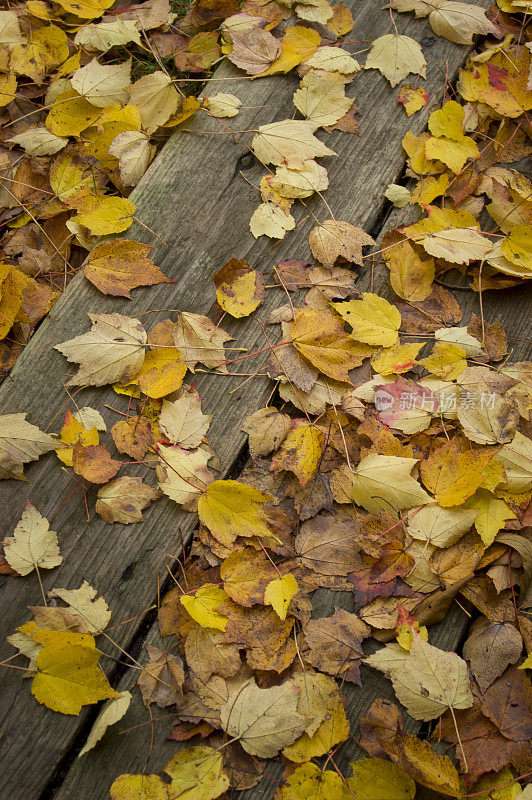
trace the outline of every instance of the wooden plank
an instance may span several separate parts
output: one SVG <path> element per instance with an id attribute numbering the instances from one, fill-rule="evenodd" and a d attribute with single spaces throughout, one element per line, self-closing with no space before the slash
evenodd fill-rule
<path id="1" fill-rule="evenodd" d="M 227 137 L 180 134 L 175 135 L 134 194 L 138 217 L 171 245 L 166 249 L 137 225 L 131 237 L 156 243 L 155 260 L 177 284 L 139 291 L 131 303 L 101 297 L 82 277 L 75 280 L 33 339 L 0 392 L 3 412 L 29 410 L 31 420 L 46 428 L 66 400 L 60 381 L 66 362 L 50 347 L 87 329 L 86 311 L 116 311 L 133 315 L 155 308 L 177 308 L 212 314 L 214 293 L 207 290 L 210 275 L 232 255 L 266 266 L 282 258 L 308 254 L 306 238 L 312 222 L 302 225 L 281 244 L 273 249 L 270 242 L 254 241 L 247 229 L 248 218 L 256 202 L 256 194 L 239 175 L 239 160 L 248 150 Z M 108 597 L 116 623 L 135 615 L 151 604 L 155 594 L 156 574 L 167 554 L 181 550 L 180 530 L 185 538 L 194 526 L 194 518 L 161 501 L 150 509 L 142 526 L 107 526 L 98 519 L 85 523 L 83 499 L 78 491 L 64 504 L 73 485 L 50 456 L 28 469 L 29 485 L 9 481 L 1 490 L 8 532 L 19 517 L 27 495 L 47 517 L 53 517 L 65 558 L 63 567 L 45 576 L 45 586 L 76 586 L 86 578 Z M 327 138 L 340 155 L 338 160 L 329 159 L 331 183 L 327 198 L 337 217 L 372 228 L 380 213 L 382 191 L 402 170 L 402 157 L 399 143 L 408 127 L 419 133 L 426 121 L 427 110 L 409 122 L 395 102 L 395 92 L 374 72 L 362 74 L 354 84 L 363 113 L 360 140 L 340 133 Z M 16 672 L 9 671 L 3 696 L 5 769 L 1 773 L 10 797 L 37 797 L 85 719 L 62 718 L 37 706 Z M 240 379 L 201 377 L 198 383 L 206 411 L 215 413 L 211 440 L 224 465 L 224 474 L 231 468 L 243 443 L 239 425 L 246 413 L 263 402 L 271 386 L 253 381 L 234 396 L 227 393 Z M 238 129 L 247 129 L 291 115 L 294 78 L 275 78 L 251 83 L 240 79 L 230 66 L 223 66 L 216 77 L 234 77 L 236 82 L 212 83 L 209 91 L 232 91 L 243 100 L 244 110 L 238 118 Z M 5 612 L 3 635 L 26 619 L 25 605 L 39 603 L 38 582 L 30 577 L 22 582 L 4 578 L 0 596 Z M 440 98 L 446 61 L 451 79 L 466 50 L 438 39 L 431 50 L 427 85 L 432 97 Z M 389 22 L 374 3 L 358 10 L 356 30 L 358 38 L 389 32 Z M 238 336 L 238 344 L 259 350 L 264 344 L 259 325 L 235 322 L 224 326 Z M 398 20 L 400 31 L 421 39 L 431 34 L 426 25 L 406 17 Z M 106 390 L 81 392 L 81 403 L 102 407 L 114 395 Z M 116 639 L 127 648 L 139 623 L 117 629 Z M 210 119 L 196 119 L 190 129 L 219 132 L 219 125 Z M 271 291 L 260 313 L 264 315 L 281 301 Z M 321 218 L 328 216 L 318 200 L 308 205 Z M 255 184 L 263 170 L 256 168 L 246 174 Z M 30 729 L 33 746 L 19 734 Z M 149 315 L 153 324 L 167 314 Z M 253 359 L 248 371 L 256 369 L 260 362 Z"/>
<path id="2" fill-rule="evenodd" d="M 108 731 L 103 742 L 87 755 L 73 761 L 54 800 L 70 800 L 73 796 L 83 800 L 92 796 L 105 796 L 111 783 L 118 774 L 143 771 L 158 773 L 181 745 L 166 739 L 176 721 L 159 709 L 154 709 L 153 740 L 150 718 L 137 690 L 133 694 L 131 705 L 124 719 Z M 335 755 L 335 763 L 344 775 L 349 775 L 349 762 L 364 756 L 357 743 L 359 720 L 376 698 L 386 698 L 398 703 L 389 680 L 369 668 L 361 666 L 362 686 L 343 684 L 342 692 L 347 702 L 347 714 L 351 727 L 351 735 Z M 483 299 L 488 308 L 487 320 L 499 318 L 509 334 L 525 340 L 527 335 L 526 300 L 523 305 L 517 303 L 518 311 L 514 320 L 511 309 L 517 306 L 515 293 L 488 293 Z M 430 643 L 445 650 L 457 650 L 470 621 L 459 605 L 453 604 L 444 620 L 430 629 Z M 348 593 L 318 590 L 312 597 L 315 618 L 331 616 L 336 606 L 354 611 L 353 597 Z M 271 800 L 282 777 L 283 766 L 280 761 L 269 762 L 264 778 L 258 786 L 239 795 L 242 800 Z M 373 289 L 383 296 L 391 297 L 386 268 L 375 269 Z M 460 299 L 465 321 L 472 312 L 479 313 L 478 294 L 465 291 Z M 162 641 L 155 624 L 148 634 L 146 641 L 162 648 L 172 649 L 173 639 Z M 119 690 L 132 689 L 139 671 L 133 668 L 128 670 L 119 683 Z M 530 358 L 530 345 L 516 340 L 512 360 Z M 404 213 L 392 211 L 382 228 L 384 232 L 392 228 Z M 403 708 L 406 730 L 417 733 L 421 724 L 410 717 Z M 370 289 L 370 271 L 359 280 L 361 291 Z M 378 648 L 375 643 L 368 642 L 366 649 L 368 653 Z M 433 797 L 427 790 L 426 800 Z M 145 662 L 144 652 L 139 661 Z M 522 287 L 526 292 L 530 299 L 530 291 Z"/>

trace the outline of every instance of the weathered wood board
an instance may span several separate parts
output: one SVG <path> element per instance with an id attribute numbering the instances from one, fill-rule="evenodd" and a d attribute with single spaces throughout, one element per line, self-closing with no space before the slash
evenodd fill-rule
<path id="1" fill-rule="evenodd" d="M 231 257 L 244 258 L 265 272 L 282 258 L 309 256 L 307 237 L 314 219 L 307 219 L 280 244 L 253 239 L 248 228 L 249 218 L 258 201 L 258 194 L 247 181 L 256 185 L 265 170 L 258 164 L 243 172 L 242 158 L 248 154 L 246 145 L 230 136 L 212 118 L 200 115 L 170 140 L 133 195 L 139 219 L 166 242 L 166 246 L 139 224 L 130 229 L 130 237 L 153 244 L 155 261 L 176 284 L 136 291 L 131 302 L 104 297 L 81 276 L 76 278 L 35 335 L 0 390 L 1 413 L 28 411 L 30 422 L 58 431 L 69 398 L 61 385 L 69 371 L 65 359 L 51 347 L 89 329 L 88 312 L 138 314 L 149 328 L 169 313 L 147 313 L 157 309 L 176 309 L 216 315 L 211 275 Z M 141 626 L 144 611 L 155 601 L 158 573 L 163 581 L 168 554 L 177 556 L 195 525 L 195 516 L 183 513 L 172 502 L 160 501 L 147 511 L 145 524 L 133 526 L 108 525 L 96 517 L 87 524 L 83 495 L 51 453 L 27 469 L 28 483 L 9 481 L 0 485 L 4 532 L 11 532 L 28 497 L 58 530 L 64 564 L 42 577 L 46 590 L 56 586 L 77 587 L 85 578 L 109 600 L 115 624 L 135 616 L 137 619 L 114 630 L 115 641 L 127 649 Z M 417 133 L 424 128 L 430 107 L 408 120 L 389 85 L 377 72 L 370 71 L 357 77 L 351 89 L 361 110 L 361 138 L 337 132 L 323 138 L 340 156 L 324 160 L 332 182 L 326 198 L 336 216 L 374 231 L 382 214 L 384 188 L 401 174 L 404 165 L 400 141 L 408 128 Z M 32 800 L 61 782 L 62 774 L 49 784 L 63 758 L 82 745 L 84 726 L 93 714 L 89 710 L 74 718 L 60 716 L 38 705 L 17 669 L 3 672 L 0 704 L 3 762 L 0 785 L 11 800 Z M 197 374 L 205 412 L 214 413 L 209 439 L 220 457 L 224 476 L 231 471 L 246 441 L 239 428 L 246 414 L 263 404 L 271 391 L 271 381 L 256 377 L 232 393 L 244 379 Z M 247 130 L 293 114 L 292 95 L 298 81 L 293 75 L 250 82 L 229 65 L 221 66 L 207 93 L 223 90 L 236 94 L 243 102 L 242 113 L 231 123 L 234 130 Z M 125 745 L 107 752 L 105 746 L 83 758 L 69 774 L 62 797 L 103 798 L 114 777 L 122 771 L 142 771 L 146 758 L 145 735 L 142 731 L 142 747 L 134 745 L 138 734 L 120 736 Z M 451 81 L 468 50 L 432 36 L 429 26 L 408 16 L 397 17 L 398 29 L 420 40 L 431 37 L 426 86 L 435 104 L 442 98 L 446 74 Z M 21 580 L 2 578 L 0 606 L 3 610 L 0 640 L 29 617 L 26 606 L 40 603 L 39 581 L 32 576 Z M 520 289 L 485 297 L 486 318 L 501 317 L 510 335 L 526 339 L 526 290 Z M 271 290 L 255 318 L 241 322 L 224 320 L 224 326 L 236 339 L 235 346 L 258 350 L 266 345 L 259 322 L 285 300 L 282 292 Z M 390 18 L 380 11 L 380 2 L 352 3 L 355 19 L 354 38 L 365 41 L 390 31 Z M 110 389 L 81 391 L 75 401 L 101 409 L 110 426 L 118 416 L 102 407 L 106 404 L 122 409 L 121 402 Z M 264 363 L 264 354 L 238 363 L 236 372 L 252 373 Z M 130 728 L 137 713 L 146 721 L 146 711 L 136 705 L 119 727 Z M 313 214 L 324 220 L 329 214 L 319 199 L 307 203 Z M 464 293 L 465 320 L 478 301 L 474 293 Z M 318 608 L 320 615 L 342 599 L 329 594 Z M 376 271 L 374 287 L 380 290 L 386 278 Z M 155 769 L 168 757 L 154 750 Z M 361 289 L 368 288 L 368 271 L 360 278 Z M 376 681 L 375 692 L 385 691 L 384 682 Z M 3 657 L 12 655 L 12 649 L 3 645 Z M 105 769 L 96 765 L 105 751 Z M 252 134 L 239 136 L 249 145 Z M 103 646 L 116 658 L 119 651 Z M 297 222 L 308 216 L 303 208 Z M 354 703 L 352 719 L 360 710 Z"/>

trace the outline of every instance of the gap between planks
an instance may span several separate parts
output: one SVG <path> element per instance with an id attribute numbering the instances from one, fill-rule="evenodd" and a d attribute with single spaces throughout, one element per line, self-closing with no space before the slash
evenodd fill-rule
<path id="1" fill-rule="evenodd" d="M 202 283 L 210 285 L 210 275 L 231 256 L 244 257 L 261 268 L 284 257 L 308 253 L 306 238 L 313 221 L 303 225 L 280 246 L 253 240 L 246 227 L 258 195 L 240 178 L 238 159 L 247 152 L 245 145 L 177 133 L 163 150 L 134 195 L 140 219 L 169 241 L 168 250 L 156 242 L 155 259 L 177 286 L 138 291 L 131 303 L 104 298 L 80 276 L 74 280 L 50 317 L 32 339 L 0 393 L 5 412 L 31 410 L 30 419 L 43 427 L 57 413 L 65 398 L 58 378 L 65 370 L 65 361 L 50 347 L 88 328 L 87 310 L 116 311 L 134 316 L 149 308 L 176 307 L 208 314 L 214 307 L 208 293 L 197 291 Z M 82 497 L 77 496 L 75 508 L 60 509 L 54 520 L 65 558 L 64 566 L 45 577 L 45 586 L 76 585 L 85 577 L 110 601 L 115 625 L 150 605 L 155 593 L 155 576 L 165 554 L 174 550 L 177 525 L 186 537 L 194 526 L 194 518 L 161 501 L 146 513 L 146 522 L 135 531 L 125 526 L 108 526 L 97 519 L 88 525 L 84 522 Z M 338 217 L 372 228 L 378 215 L 385 186 L 399 175 L 403 165 L 400 141 L 408 127 L 419 133 L 425 126 L 428 110 L 407 121 L 395 100 L 395 94 L 377 73 L 367 72 L 354 81 L 358 104 L 362 106 L 361 139 L 338 133 L 326 139 L 341 154 L 336 164 L 329 158 L 331 185 L 326 198 Z M 37 798 L 41 793 L 87 717 L 62 719 L 35 704 L 27 684 L 15 679 L 5 692 L 4 749 L 10 767 L 3 770 L 10 797 Z M 239 379 L 201 377 L 198 385 L 207 412 L 215 410 L 212 440 L 227 471 L 245 440 L 239 430 L 242 418 L 268 396 L 270 385 L 249 386 L 227 403 L 227 392 Z M 3 496 L 9 512 L 8 531 L 19 516 L 27 493 L 43 513 L 53 516 L 71 486 L 50 455 L 28 469 L 29 485 L 11 482 Z M 252 82 L 237 81 L 229 90 L 266 107 L 250 113 L 247 109 L 238 118 L 238 130 L 292 115 L 293 77 Z M 22 591 L 18 581 L 5 581 L 1 596 L 6 613 L 2 636 L 27 619 L 26 605 L 40 602 L 37 582 L 29 578 Z M 433 58 L 439 59 L 442 70 L 447 56 L 451 78 L 468 51 L 438 39 L 429 53 L 428 87 L 432 98 L 439 102 L 444 82 Z M 389 21 L 383 14 L 374 19 L 378 3 L 356 11 L 355 36 L 388 33 Z M 225 326 L 250 348 L 262 345 L 261 331 L 223 320 Z M 426 24 L 408 17 L 398 18 L 399 31 L 420 39 L 431 33 Z M 282 293 L 270 293 L 259 315 L 263 318 L 281 301 Z M 120 646 L 129 646 L 139 626 L 120 628 Z M 101 392 L 84 391 L 81 403 L 102 406 Z M 215 130 L 217 123 L 201 118 L 188 127 Z M 152 238 L 138 225 L 129 235 L 145 242 Z M 327 216 L 318 200 L 307 204 L 321 220 Z M 245 174 L 256 183 L 264 169 L 254 168 Z M 236 70 L 224 64 L 217 75 L 235 76 Z M 33 731 L 31 742 L 18 735 L 24 729 Z M 140 318 L 157 321 L 167 313 Z M 91 763 L 85 761 L 83 768 L 93 776 Z M 194 187 L 186 180 L 191 173 L 195 178 Z M 175 196 L 180 194 L 181 206 L 175 206 Z M 42 419 L 42 408 L 48 408 L 47 419 Z"/>

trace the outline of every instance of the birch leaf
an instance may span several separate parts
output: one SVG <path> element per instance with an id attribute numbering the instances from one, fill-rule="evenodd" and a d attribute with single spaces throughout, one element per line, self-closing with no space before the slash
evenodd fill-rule
<path id="1" fill-rule="evenodd" d="M 99 489 L 95 509 L 96 513 L 108 523 L 132 524 L 143 520 L 142 511 L 154 500 L 160 496 L 159 491 L 143 483 L 139 477 L 125 476 L 111 481 Z"/>
<path id="2" fill-rule="evenodd" d="M 26 154 L 32 157 L 52 155 L 58 152 L 68 144 L 68 138 L 56 136 L 43 126 L 37 126 L 10 138 L 8 142 L 19 145 L 25 150 Z"/>
<path id="3" fill-rule="evenodd" d="M 109 147 L 109 153 L 118 158 L 119 162 L 120 177 L 125 186 L 135 186 L 143 175 L 147 168 L 154 153 L 154 149 L 150 144 L 148 135 L 140 131 L 129 130 L 118 134 Z"/>
<path id="4" fill-rule="evenodd" d="M 390 347 L 396 343 L 401 322 L 401 316 L 396 307 L 391 305 L 387 300 L 373 293 L 364 292 L 361 300 L 353 300 L 343 303 L 331 303 L 332 307 L 351 325 L 353 338 L 366 344 Z"/>

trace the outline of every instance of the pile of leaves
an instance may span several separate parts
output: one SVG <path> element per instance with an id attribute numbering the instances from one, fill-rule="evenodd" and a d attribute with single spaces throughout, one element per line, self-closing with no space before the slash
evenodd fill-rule
<path id="1" fill-rule="evenodd" d="M 417 783 L 448 796 L 530 797 L 517 782 L 532 770 L 528 741 L 532 732 L 530 679 L 532 554 L 530 531 L 532 488 L 532 362 L 507 362 L 508 339 L 501 325 L 473 314 L 468 324 L 440 276 L 457 269 L 477 291 L 515 286 L 531 275 L 531 183 L 507 165 L 530 153 L 530 49 L 523 45 L 524 25 L 514 15 L 530 10 L 527 0 L 500 0 L 497 14 L 450 0 L 395 0 L 389 7 L 428 17 L 435 33 L 465 45 L 477 34 L 492 36 L 462 70 L 456 95 L 429 116 L 429 131 L 402 141 L 408 157 L 408 186 L 390 185 L 385 195 L 397 206 L 420 212 L 418 220 L 388 232 L 379 248 L 390 274 L 391 299 L 355 288 L 357 273 L 374 241 L 365 231 L 335 217 L 314 225 L 308 241 L 316 266 L 298 257 L 277 264 L 274 277 L 289 299 L 268 320 L 283 332 L 265 351 L 264 367 L 277 386 L 276 400 L 244 420 L 251 460 L 240 480 L 221 480 L 196 384 L 183 382 L 198 366 L 227 373 L 229 333 L 204 315 L 182 311 L 147 331 L 139 320 L 116 313 L 90 314 L 90 330 L 56 347 L 77 369 L 70 386 L 112 386 L 128 407 L 110 431 L 116 451 L 146 465 L 146 480 L 132 475 L 110 449 L 104 420 L 96 407 L 68 411 L 58 436 L 42 432 L 21 413 L 0 416 L 0 477 L 21 480 L 25 464 L 52 450 L 95 499 L 94 512 L 108 523 L 142 523 L 143 511 L 164 494 L 188 511 L 197 511 L 200 524 L 178 583 L 160 604 L 160 635 L 174 638 L 166 651 L 150 646 L 138 682 L 144 704 L 173 709 L 177 722 L 170 738 L 181 742 L 200 735 L 207 743 L 182 747 L 159 775 L 122 775 L 111 785 L 111 799 L 188 797 L 209 800 L 258 784 L 270 758 L 284 756 L 286 767 L 279 800 L 310 797 L 413 800 Z M 31 0 L 22 9 L 0 12 L 0 42 L 8 51 L 5 91 L 18 94 L 5 108 L 14 123 L 7 156 L 14 192 L 32 193 L 5 203 L 5 270 L 1 300 L 7 335 L 29 329 L 53 302 L 59 259 L 66 265 L 72 235 L 90 250 L 83 273 L 102 293 L 128 297 L 132 288 L 168 281 L 139 242 L 97 238 L 127 230 L 135 213 L 126 189 L 137 182 L 152 157 L 151 136 L 199 111 L 223 118 L 238 114 L 239 98 L 222 93 L 206 100 L 179 96 L 169 72 L 159 69 L 131 83 L 131 63 L 111 57 L 114 48 L 152 43 L 182 71 L 206 70 L 223 54 L 253 77 L 297 69 L 302 80 L 293 100 L 303 119 L 281 120 L 259 128 L 250 147 L 262 164 L 276 167 L 260 182 L 261 203 L 250 220 L 252 234 L 281 238 L 295 226 L 291 205 L 327 188 L 327 172 L 315 159 L 332 153 L 315 134 L 319 127 L 356 133 L 353 102 L 344 89 L 362 67 L 336 40 L 352 30 L 349 10 L 320 0 L 279 5 L 248 0 L 241 9 L 196 3 L 176 27 L 168 6 L 155 0 L 104 18 L 104 0 L 62 1 L 49 5 Z M 98 665 L 97 636 L 105 634 L 111 616 L 106 603 L 86 581 L 78 588 L 57 588 L 8 639 L 27 659 L 33 697 L 55 711 L 75 715 L 85 705 L 107 700 L 84 749 L 88 750 L 126 713 L 132 694 L 114 691 Z M 390 678 L 398 701 L 413 719 L 433 725 L 433 737 L 456 746 L 456 760 L 404 730 L 400 708 L 377 699 L 360 722 L 360 744 L 368 754 L 344 777 L 335 766 L 334 753 L 351 734 L 341 686 L 362 683 L 362 662 Z M 15 578 L 60 565 L 59 537 L 30 503 L 11 536 L 5 538 L 2 570 Z M 266 291 L 263 275 L 244 261 L 233 258 L 213 276 L 213 292 L 223 313 L 246 319 L 261 305 Z M 413 71 L 423 76 L 425 60 L 418 42 L 394 32 L 373 41 L 364 68 L 379 69 L 394 87 Z M 429 644 L 427 627 L 443 619 L 454 602 L 469 607 L 473 620 L 461 656 Z M 352 593 L 355 610 L 337 609 L 326 619 L 313 615 L 313 592 L 320 588 Z M 398 98 L 410 116 L 429 102 L 426 90 L 404 84 Z M 362 644 L 371 638 L 386 644 L 367 658 Z M 46 110 L 25 109 L 45 91 Z M 304 24 L 281 26 L 294 11 Z M 101 63 L 90 50 L 107 53 Z"/>

